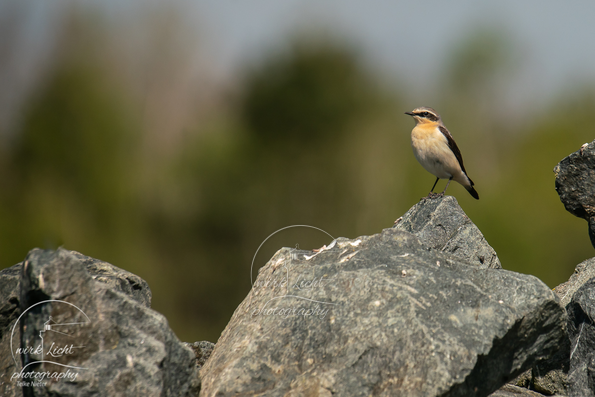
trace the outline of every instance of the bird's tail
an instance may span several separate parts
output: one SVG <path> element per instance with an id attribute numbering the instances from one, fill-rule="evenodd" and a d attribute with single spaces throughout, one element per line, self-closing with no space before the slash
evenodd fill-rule
<path id="1" fill-rule="evenodd" d="M 466 187 L 467 191 L 476 199 L 479 200 L 479 196 L 477 192 L 474 188 L 473 186 L 469 186 L 471 187 Z"/>
<path id="2" fill-rule="evenodd" d="M 467 176 L 467 178 L 469 181 L 470 182 L 468 186 L 464 186 L 468 192 L 472 195 L 472 197 L 478 200 L 479 200 L 479 196 L 476 190 L 475 190 L 473 181 Z"/>

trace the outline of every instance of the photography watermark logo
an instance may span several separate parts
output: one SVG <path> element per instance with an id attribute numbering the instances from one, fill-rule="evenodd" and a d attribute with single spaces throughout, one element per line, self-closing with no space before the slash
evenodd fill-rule
<path id="1" fill-rule="evenodd" d="M 335 303 L 327 302 L 298 295 L 300 291 L 307 292 L 308 290 L 313 294 L 316 289 L 323 289 L 330 280 L 322 276 L 309 278 L 301 274 L 292 280 L 290 276 L 290 270 L 285 262 L 280 263 L 284 271 L 275 276 L 264 277 L 253 282 L 253 269 L 256 256 L 266 241 L 276 234 L 291 228 L 304 228 L 315 229 L 328 235 L 333 241 L 328 247 L 334 246 L 335 238 L 323 229 L 308 225 L 292 225 L 280 229 L 269 235 L 260 245 L 256 251 L 253 258 L 250 272 L 252 289 L 269 289 L 278 290 L 279 294 L 268 300 L 259 307 L 252 309 L 250 313 L 252 317 L 259 316 L 277 316 L 286 318 L 295 316 L 324 318 Z M 301 259 L 298 256 L 309 259 L 316 255 L 308 256 L 299 251 L 299 243 L 295 243 L 296 248 L 291 250 L 290 261 Z"/>
<path id="2" fill-rule="evenodd" d="M 67 361 L 68 357 L 76 354 L 78 350 L 84 348 L 76 343 L 77 327 L 90 325 L 91 321 L 85 313 L 74 304 L 60 300 L 45 300 L 32 305 L 19 316 L 12 329 L 10 341 L 10 346 L 13 360 L 17 369 L 19 365 L 17 360 L 22 360 L 25 366 L 19 371 L 12 374 L 10 380 L 15 381 L 19 387 L 28 387 L 45 386 L 47 381 L 57 381 L 63 379 L 73 382 L 77 379 L 80 371 L 88 368 L 64 364 L 59 361 Z M 52 303 L 54 311 L 61 312 L 60 321 L 56 321 L 51 315 L 47 315 L 41 329 L 27 341 L 13 343 L 17 327 L 26 313 L 39 309 L 39 305 Z M 60 368 L 55 370 L 38 370 L 39 366 L 44 363 L 49 365 L 45 368 Z"/>

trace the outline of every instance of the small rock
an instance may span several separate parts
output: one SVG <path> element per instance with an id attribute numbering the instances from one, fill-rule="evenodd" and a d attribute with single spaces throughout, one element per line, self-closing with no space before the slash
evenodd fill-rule
<path id="1" fill-rule="evenodd" d="M 488 243 L 481 232 L 464 212 L 454 196 L 440 196 L 432 199 L 423 199 L 398 220 L 394 228 L 412 233 L 418 237 L 424 245 L 430 249 L 453 254 L 472 264 L 476 265 L 482 268 L 502 268 L 501 264 L 495 251 Z"/>
<path id="2" fill-rule="evenodd" d="M 555 187 L 566 210 L 576 216 L 587 220 L 589 225 L 589 233 L 592 244 L 595 248 L 595 140 L 585 146 L 584 144 L 578 151 L 571 154 L 558 163 L 554 169 L 555 177 Z"/>
<path id="3" fill-rule="evenodd" d="M 549 358 L 539 363 L 533 368 L 525 372 L 505 386 L 513 386 L 531 390 L 542 394 L 537 395 L 558 396 L 567 396 L 568 391 L 567 378 L 569 363 L 568 357 L 569 353 L 567 346 L 561 348 L 563 352 L 555 354 L 553 358 Z"/>
<path id="4" fill-rule="evenodd" d="M 211 342 L 207 341 L 199 341 L 201 342 L 188 343 L 184 342 L 185 345 L 194 351 L 196 359 L 196 364 L 199 369 L 203 367 L 205 363 L 211 355 L 212 352 L 215 346 L 215 344 Z"/>
<path id="5" fill-rule="evenodd" d="M 532 370 L 532 375 L 531 388 L 546 395 L 560 395 L 565 396 L 568 392 L 568 381 L 570 344 L 567 338 L 562 342 L 559 349 L 551 358 L 537 364 Z"/>
<path id="6" fill-rule="evenodd" d="M 534 391 L 529 390 L 523 387 L 516 386 L 509 384 L 507 384 L 497 391 L 489 395 L 489 397 L 543 397 L 544 395 Z"/>

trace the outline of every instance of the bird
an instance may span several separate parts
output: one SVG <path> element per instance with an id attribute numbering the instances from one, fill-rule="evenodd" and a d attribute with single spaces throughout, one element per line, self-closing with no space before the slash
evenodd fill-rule
<path id="1" fill-rule="evenodd" d="M 454 139 L 442 121 L 441 117 L 434 109 L 427 107 L 418 107 L 412 111 L 404 113 L 415 118 L 416 124 L 411 133 L 411 143 L 415 157 L 423 167 L 437 178 L 430 192 L 427 197 L 443 196 L 450 183 L 453 179 L 464 187 L 476 199 L 480 198 L 474 187 L 474 183 L 468 176 L 464 166 L 461 153 Z M 433 192 L 439 179 L 449 179 L 443 192 L 439 194 Z"/>

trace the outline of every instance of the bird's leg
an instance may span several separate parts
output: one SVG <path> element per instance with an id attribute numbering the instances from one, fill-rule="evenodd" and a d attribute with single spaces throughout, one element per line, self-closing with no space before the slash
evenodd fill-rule
<path id="1" fill-rule="evenodd" d="M 430 192 L 427 197 L 428 198 L 432 198 L 437 196 L 438 195 L 433 192 L 433 191 L 439 180 L 439 178 L 437 178 Z"/>
<path id="2" fill-rule="evenodd" d="M 453 178 L 452 176 L 451 176 L 448 181 L 442 193 L 439 194 L 443 196 L 445 193 L 450 183 Z"/>
<path id="3" fill-rule="evenodd" d="M 439 180 L 439 178 L 437 178 L 430 192 L 431 193 L 433 193 L 433 191 Z"/>

